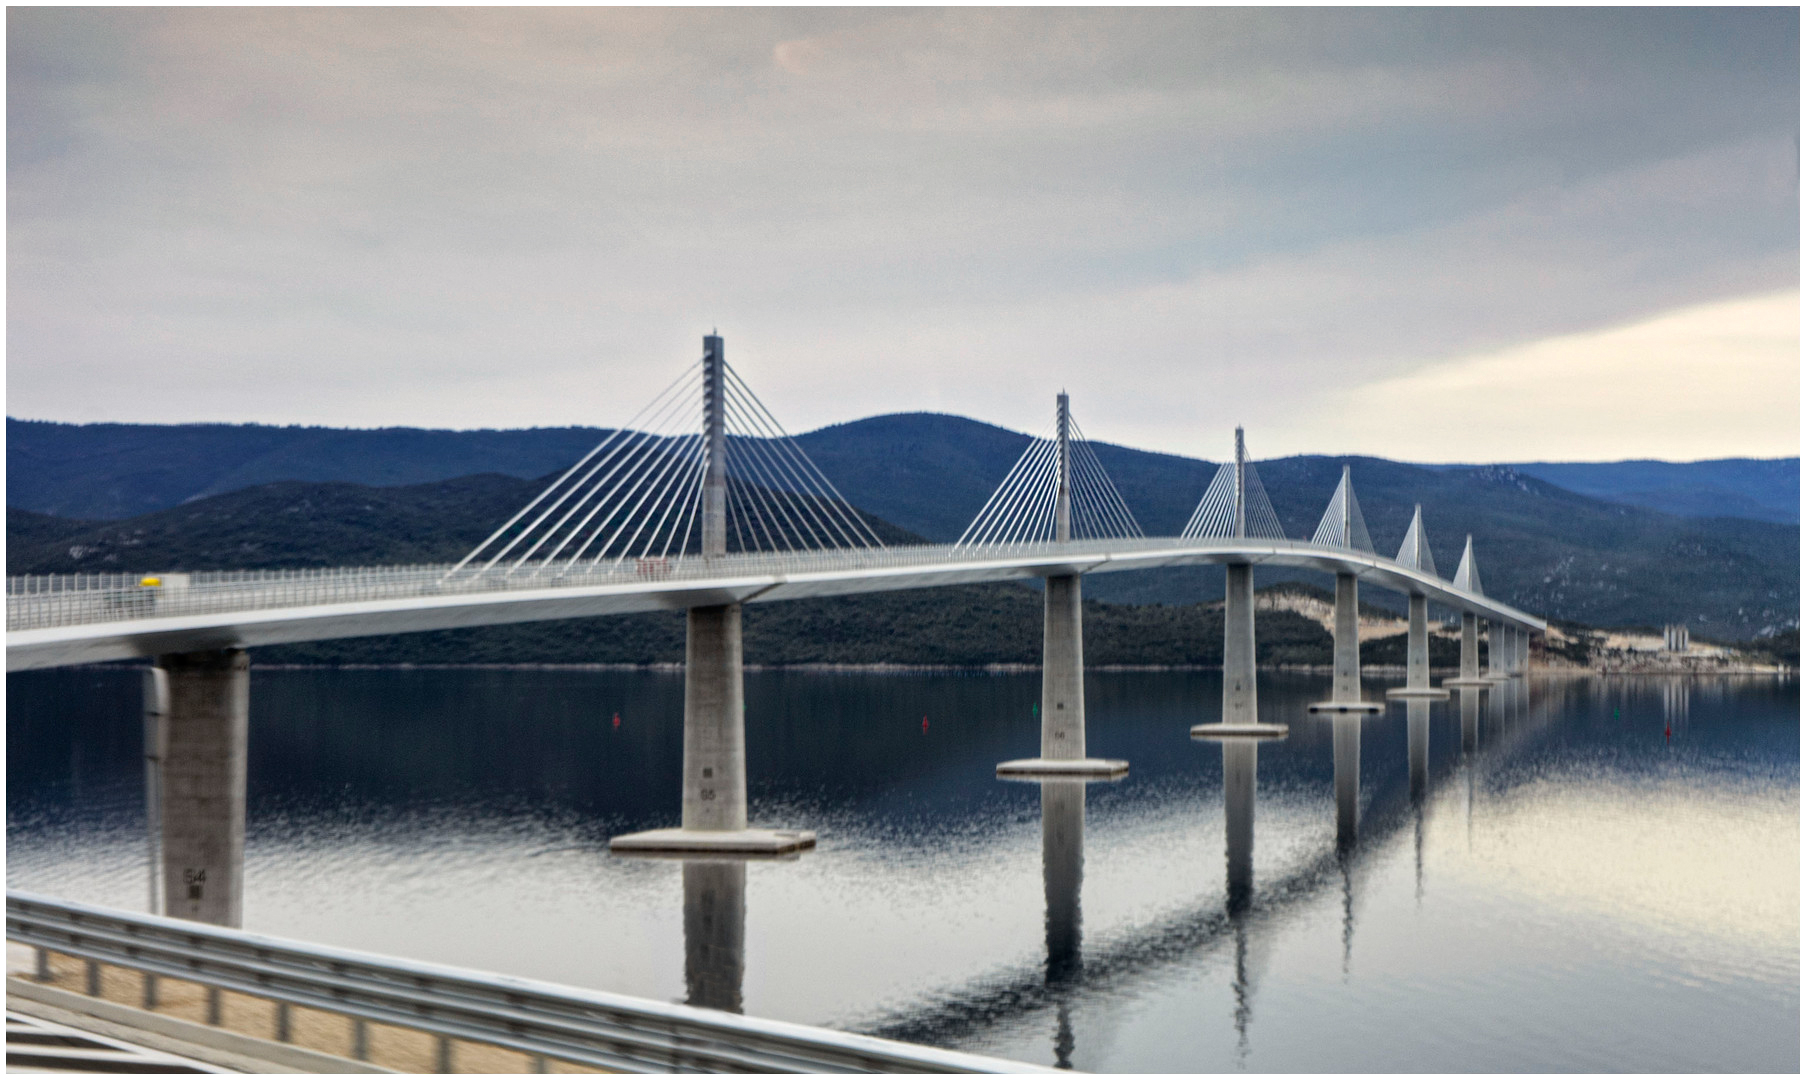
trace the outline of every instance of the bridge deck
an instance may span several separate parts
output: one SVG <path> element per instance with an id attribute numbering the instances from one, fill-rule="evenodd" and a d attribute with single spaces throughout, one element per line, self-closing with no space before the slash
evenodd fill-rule
<path id="1" fill-rule="evenodd" d="M 930 545 L 867 551 L 827 551 L 609 563 L 559 572 L 452 571 L 444 566 L 190 574 L 186 584 L 145 587 L 129 576 L 10 578 L 7 601 L 7 667 L 9 671 L 212 649 L 556 619 L 1023 579 L 1068 573 L 1104 573 L 1212 563 L 1256 563 L 1351 574 L 1383 588 L 1423 595 L 1452 609 L 1540 633 L 1544 620 L 1373 553 L 1281 540 L 1194 540 L 1159 538 L 980 548 Z"/>

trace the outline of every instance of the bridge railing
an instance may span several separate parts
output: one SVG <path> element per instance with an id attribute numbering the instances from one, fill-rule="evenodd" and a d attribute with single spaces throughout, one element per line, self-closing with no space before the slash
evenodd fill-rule
<path id="1" fill-rule="evenodd" d="M 899 568 L 931 564 L 1016 559 L 1044 554 L 1050 557 L 1091 555 L 1173 543 L 1169 540 L 1115 540 L 985 546 L 922 545 L 881 549 L 822 551 L 614 561 L 567 566 L 456 570 L 449 564 L 382 567 L 224 571 L 161 575 L 149 578 L 133 574 L 31 575 L 7 578 L 7 630 L 18 631 L 150 618 L 204 615 L 333 604 L 513 591 L 639 585 L 656 582 Z"/>
<path id="2" fill-rule="evenodd" d="M 351 1017 L 613 1071 L 634 1072 L 1047 1072 L 1023 1063 L 597 991 L 364 953 L 7 890 L 6 939 L 81 959 Z"/>
<path id="3" fill-rule="evenodd" d="M 1228 540 L 1187 540 L 1155 537 L 996 545 L 922 545 L 876 549 L 810 551 L 614 561 L 573 565 L 457 569 L 447 564 L 379 567 L 223 571 L 165 574 L 150 579 L 133 574 L 27 575 L 7 578 L 7 631 L 14 632 L 157 618 L 203 616 L 365 602 L 439 598 L 454 602 L 460 596 L 502 592 L 642 586 L 652 583 L 901 569 L 926 565 L 975 565 L 1031 559 L 1065 560 L 1236 544 Z M 1261 545 L 1308 554 L 1374 556 L 1301 541 L 1262 540 Z"/>

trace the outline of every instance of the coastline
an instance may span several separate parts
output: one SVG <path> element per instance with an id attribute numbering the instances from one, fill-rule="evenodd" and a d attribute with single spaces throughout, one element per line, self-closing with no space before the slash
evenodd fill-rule
<path id="1" fill-rule="evenodd" d="M 252 669 L 269 671 L 348 670 L 516 670 L 637 672 L 678 675 L 685 669 L 681 662 L 624 663 L 433 663 L 346 664 L 251 663 Z M 1006 675 L 1039 673 L 1042 665 L 1022 663 L 988 664 L 817 663 L 783 664 L 746 663 L 743 670 L 756 673 L 785 672 L 832 674 L 969 674 Z M 1797 669 L 1777 665 L 1732 664 L 1662 666 L 1615 663 L 1602 665 L 1537 665 L 1528 672 L 1532 676 L 1638 675 L 1663 677 L 1760 676 L 1798 675 Z M 1220 665 L 1149 665 L 1095 665 L 1087 668 L 1088 673 L 1220 672 Z M 1315 675 L 1333 675 L 1333 665 L 1263 664 L 1256 667 L 1263 672 Z M 1405 676 L 1404 665 L 1362 665 L 1362 675 Z M 104 669 L 142 667 L 140 661 L 69 665 L 64 669 Z M 1443 677 L 1458 675 L 1458 667 L 1431 667 L 1432 676 Z"/>

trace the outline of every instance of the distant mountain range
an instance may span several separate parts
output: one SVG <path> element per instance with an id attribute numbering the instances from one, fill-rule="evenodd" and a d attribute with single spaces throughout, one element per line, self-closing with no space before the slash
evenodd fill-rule
<path id="1" fill-rule="evenodd" d="M 532 479 L 568 465 L 606 435 L 606 429 L 579 427 L 460 431 L 401 428 L 366 430 L 256 425 L 67 424 L 7 418 L 7 505 L 58 516 L 91 519 L 125 518 L 264 483 L 292 480 L 390 486 L 417 484 L 488 472 Z M 1692 462 L 1522 463 L 1507 466 L 1577 493 L 1688 517 L 1734 517 L 1799 524 L 1799 458 L 1735 459 Z M 864 469 L 863 455 L 881 443 L 916 457 L 923 448 L 939 459 L 932 471 L 970 476 L 973 490 L 996 483 L 1025 442 L 1026 436 L 962 417 L 920 413 L 881 416 L 813 431 L 799 438 L 838 483 L 843 479 L 827 460 Z M 1170 455 L 1125 451 L 1176 465 L 1188 462 L 1207 474 L 1213 464 Z M 1460 471 L 1496 466 L 1440 465 L 1429 468 Z M 965 526 L 950 519 L 933 537 Z"/>
<path id="2" fill-rule="evenodd" d="M 206 425 L 66 425 L 8 420 L 8 572 L 124 571 L 390 563 L 457 559 L 604 434 L 581 428 L 467 432 Z M 1799 603 L 1797 488 L 1789 524 L 1748 516 L 1683 516 L 1641 506 L 1655 496 L 1753 505 L 1779 515 L 1781 479 L 1799 462 L 1419 467 L 1380 459 L 1300 456 L 1259 462 L 1261 475 L 1288 536 L 1309 537 L 1347 462 L 1376 545 L 1387 555 L 1399 545 L 1415 503 L 1422 503 L 1436 564 L 1451 574 L 1466 534 L 1474 534 L 1486 591 L 1528 610 L 1596 625 L 1649 625 L 1682 620 L 1704 635 L 1740 639 L 1798 621 Z M 1028 443 L 1027 436 L 960 417 L 902 413 L 838 425 L 801 435 L 798 440 L 852 503 L 895 528 L 892 538 L 955 539 Z M 1175 534 L 1182 527 L 1217 467 L 1210 462 L 1101 444 L 1096 452 L 1148 534 Z M 1122 603 L 1192 603 L 1221 597 L 1221 573 L 1207 567 L 1088 577 L 1087 597 Z M 1550 470 L 1579 470 L 1577 482 L 1618 491 L 1613 499 L 1548 480 Z M 1311 575 L 1264 570 L 1261 583 Z M 1390 606 L 1388 594 L 1370 589 L 1362 599 Z"/>

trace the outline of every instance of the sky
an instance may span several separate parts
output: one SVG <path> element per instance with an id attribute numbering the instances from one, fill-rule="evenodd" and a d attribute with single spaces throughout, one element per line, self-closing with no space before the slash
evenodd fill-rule
<path id="1" fill-rule="evenodd" d="M 483 428 L 622 423 L 700 353 L 702 335 L 718 327 L 730 362 L 793 432 L 893 411 L 944 411 L 1034 432 L 1048 427 L 1060 389 L 1090 438 L 1220 460 L 1241 423 L 1253 454 L 1362 453 L 1418 461 L 1690 459 L 1799 454 L 1799 18 L 1797 9 L 166 9 L 7 9 L 7 414 L 31 419 Z"/>

